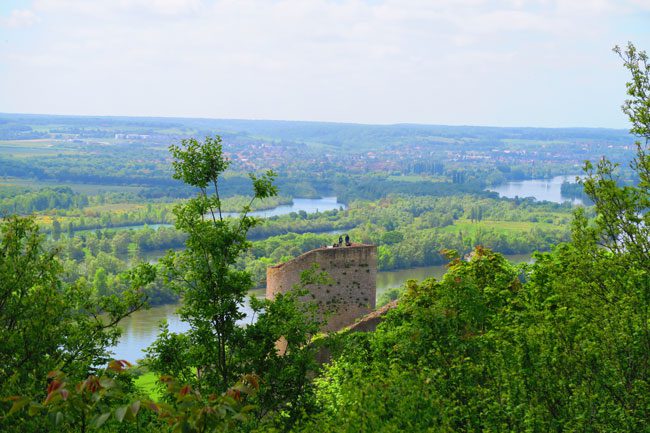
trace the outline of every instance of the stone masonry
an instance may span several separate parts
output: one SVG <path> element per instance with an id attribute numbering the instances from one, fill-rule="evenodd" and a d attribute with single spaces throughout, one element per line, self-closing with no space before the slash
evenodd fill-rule
<path id="1" fill-rule="evenodd" d="M 300 283 L 301 273 L 311 268 L 313 264 L 317 264 L 320 271 L 326 272 L 330 279 L 329 284 L 319 285 L 310 285 L 305 288 L 311 293 L 306 296 L 307 300 L 312 299 L 318 302 L 321 313 L 329 312 L 327 323 L 323 328 L 323 332 L 336 331 L 353 323 L 358 319 L 373 311 L 375 307 L 376 295 L 377 251 L 376 245 L 356 244 L 350 246 L 330 247 L 319 248 L 308 252 L 288 262 L 267 268 L 267 284 L 266 295 L 267 299 L 273 299 L 276 293 L 283 293 Z"/>

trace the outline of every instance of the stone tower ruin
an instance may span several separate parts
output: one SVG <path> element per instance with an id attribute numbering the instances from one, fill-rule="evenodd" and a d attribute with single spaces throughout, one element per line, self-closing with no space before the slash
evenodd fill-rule
<path id="1" fill-rule="evenodd" d="M 322 313 L 329 311 L 328 320 L 322 331 L 335 331 L 349 325 L 374 310 L 376 298 L 377 251 L 376 245 L 352 244 L 350 246 L 330 247 L 324 247 L 309 251 L 290 261 L 267 268 L 267 284 L 266 295 L 267 299 L 273 299 L 276 293 L 284 293 L 291 289 L 300 282 L 302 272 L 311 268 L 316 263 L 321 271 L 326 272 L 330 279 L 329 284 L 319 285 L 309 285 L 305 288 L 311 293 L 305 299 L 312 299 L 317 302 Z"/>

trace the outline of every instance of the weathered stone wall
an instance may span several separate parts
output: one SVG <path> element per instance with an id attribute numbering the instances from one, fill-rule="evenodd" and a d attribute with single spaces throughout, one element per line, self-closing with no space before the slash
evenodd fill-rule
<path id="1" fill-rule="evenodd" d="M 329 311 L 328 321 L 322 330 L 327 331 L 335 331 L 353 323 L 358 319 L 374 310 L 376 297 L 377 250 L 375 245 L 353 244 L 349 246 L 320 248 L 308 252 L 288 262 L 272 267 L 267 268 L 267 284 L 266 297 L 272 300 L 276 293 L 286 292 L 300 282 L 301 273 L 317 263 L 320 271 L 325 271 L 331 279 L 328 285 L 310 285 L 306 287 L 310 294 L 305 298 L 315 300 L 319 305 L 322 312 Z"/>

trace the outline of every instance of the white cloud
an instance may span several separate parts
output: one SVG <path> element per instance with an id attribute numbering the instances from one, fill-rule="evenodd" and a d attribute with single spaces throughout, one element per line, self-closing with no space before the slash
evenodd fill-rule
<path id="1" fill-rule="evenodd" d="M 28 27 L 33 25 L 39 22 L 39 18 L 30 10 L 26 9 L 13 9 L 8 17 L 0 17 L 0 26 L 10 28 L 19 28 Z"/>
<path id="2" fill-rule="evenodd" d="M 256 117 L 386 122 L 409 121 L 459 123 L 510 123 L 550 116 L 558 121 L 583 122 L 590 117 L 573 106 L 563 111 L 552 104 L 574 88 L 586 94 L 599 94 L 599 80 L 617 66 L 608 56 L 611 45 L 629 39 L 615 26 L 629 14 L 639 13 L 643 0 L 497 0 L 386 0 L 381 2 L 356 0 L 34 0 L 33 9 L 41 19 L 40 31 L 0 56 L 0 61 L 10 66 L 0 73 L 0 94 L 9 95 L 0 111 L 83 112 L 105 114 L 195 115 L 217 117 Z M 527 111 L 513 108 L 521 104 L 520 97 L 535 101 Z M 12 80 L 33 86 L 11 86 Z M 529 86 L 525 96 L 519 89 Z M 595 90 L 584 87 L 591 82 Z"/>
<path id="3" fill-rule="evenodd" d="M 202 0 L 36 0 L 34 6 L 36 9 L 53 13 L 60 13 L 84 15 L 88 17 L 111 16 L 133 13 L 149 13 L 161 15 L 174 15 L 195 13 L 201 9 L 202 4 Z"/>
<path id="4" fill-rule="evenodd" d="M 125 10 L 135 9 L 139 9 L 163 15 L 173 15 L 194 13 L 200 10 L 202 4 L 201 0 L 121 0 L 120 3 Z"/>

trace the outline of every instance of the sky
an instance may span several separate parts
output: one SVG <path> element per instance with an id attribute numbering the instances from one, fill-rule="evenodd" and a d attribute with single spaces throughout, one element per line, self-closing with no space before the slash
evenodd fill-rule
<path id="1" fill-rule="evenodd" d="M 620 111 L 628 75 L 611 48 L 632 41 L 638 48 L 650 51 L 650 0 L 250 0 L 0 0 L 0 112 L 15 113 L 307 120 L 381 124 L 406 123 L 469 125 L 562 127 L 571 126 L 627 128 L 627 119 Z"/>

